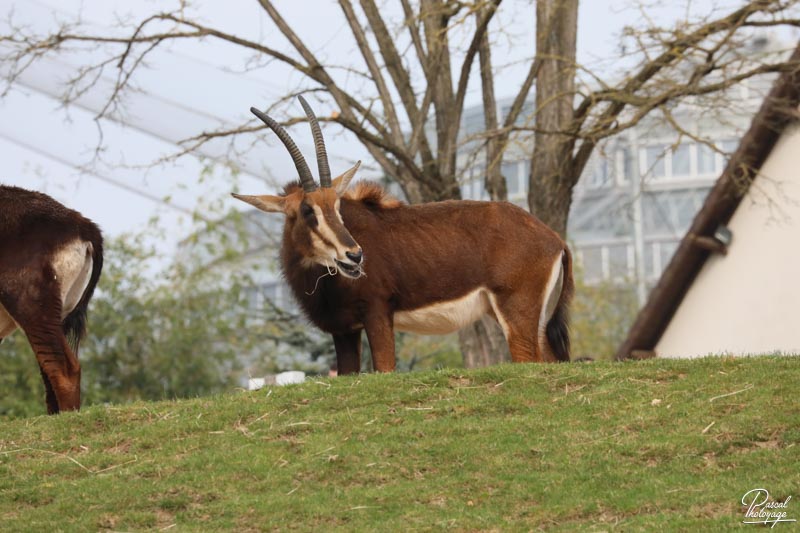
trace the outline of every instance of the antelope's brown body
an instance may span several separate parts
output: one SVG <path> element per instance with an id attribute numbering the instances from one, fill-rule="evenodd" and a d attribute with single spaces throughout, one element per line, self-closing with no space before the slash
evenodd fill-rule
<path id="1" fill-rule="evenodd" d="M 514 361 L 552 361 L 569 359 L 566 333 L 562 330 L 553 335 L 553 329 L 566 324 L 555 324 L 550 328 L 555 347 L 546 339 L 539 339 L 539 322 L 545 298 L 544 291 L 556 261 L 561 261 L 567 273 L 558 301 L 561 312 L 557 319 L 562 321 L 572 288 L 569 250 L 560 237 L 537 219 L 513 204 L 496 202 L 450 201 L 408 206 L 389 198 L 375 185 L 360 183 L 341 198 L 340 211 L 344 226 L 363 250 L 363 276 L 353 279 L 341 276 L 329 276 L 326 267 L 318 265 L 309 268 L 303 265 L 308 251 L 294 239 L 290 223 L 286 226 L 281 253 L 283 272 L 304 312 L 318 328 L 333 335 L 336 346 L 338 368 L 343 374 L 360 370 L 361 334 L 365 329 L 371 346 L 376 370 L 386 371 L 394 369 L 394 329 L 423 333 L 446 333 L 467 325 L 484 313 L 467 311 L 453 317 L 450 330 L 396 325 L 398 314 L 418 312 L 423 321 L 425 310 L 447 302 L 456 302 L 476 291 L 485 291 L 467 305 L 482 307 L 502 323 Z M 296 185 L 287 188 L 288 195 L 299 192 Z"/>
<path id="2" fill-rule="evenodd" d="M 298 168 L 299 182 L 287 186 L 282 195 L 233 196 L 267 212 L 283 213 L 286 217 L 281 253 L 283 273 L 307 316 L 317 327 L 333 335 L 340 374 L 360 371 L 361 335 L 366 331 L 376 371 L 392 371 L 395 367 L 394 329 L 420 333 L 444 333 L 456 331 L 488 313 L 501 324 L 514 361 L 569 361 L 568 306 L 573 290 L 571 255 L 562 239 L 537 219 L 511 203 L 452 201 L 407 206 L 387 196 L 379 186 L 363 182 L 347 189 L 360 163 L 332 181 L 320 125 L 307 103 L 300 97 L 314 136 L 320 177 L 319 188 L 296 144 L 276 121 L 254 108 L 250 108 L 283 142 Z"/>
<path id="3" fill-rule="evenodd" d="M 97 225 L 44 194 L 14 187 L 0 185 L 0 340 L 19 327 L 25 332 L 38 361 L 45 387 L 48 413 L 80 409 L 80 366 L 77 356 L 78 346 L 85 331 L 87 307 L 100 275 L 103 259 L 102 237 Z"/>

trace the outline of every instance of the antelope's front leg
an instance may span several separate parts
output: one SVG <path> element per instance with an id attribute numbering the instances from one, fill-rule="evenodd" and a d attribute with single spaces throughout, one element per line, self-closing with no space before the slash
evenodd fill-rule
<path id="1" fill-rule="evenodd" d="M 393 326 L 393 317 L 389 309 L 369 310 L 364 323 L 372 355 L 373 369 L 378 372 L 390 372 L 394 371 L 396 362 Z"/>
<path id="2" fill-rule="evenodd" d="M 353 374 L 359 373 L 361 368 L 361 353 L 362 349 L 361 336 L 361 330 L 344 334 L 334 334 L 333 339 L 335 347 L 337 362 L 337 373 L 340 375 Z"/>

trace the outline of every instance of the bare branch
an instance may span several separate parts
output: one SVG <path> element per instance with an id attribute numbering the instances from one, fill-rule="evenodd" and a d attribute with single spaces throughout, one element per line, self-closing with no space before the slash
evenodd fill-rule
<path id="1" fill-rule="evenodd" d="M 482 10 L 476 28 L 462 64 L 460 75 L 456 91 L 454 108 L 456 112 L 455 123 L 460 123 L 460 119 L 463 108 L 464 100 L 466 93 L 471 69 L 475 56 L 478 51 L 481 41 L 486 33 L 489 23 L 494 16 L 502 0 L 491 0 L 486 8 Z"/>
<path id="2" fill-rule="evenodd" d="M 415 125 L 420 123 L 424 125 L 424 121 L 427 114 L 427 106 L 423 106 L 422 112 L 417 106 L 416 99 L 409 73 L 406 69 L 376 5 L 373 0 L 360 0 L 360 4 L 372 29 L 386 68 L 391 76 L 394 86 L 397 91 L 410 122 Z M 415 137 L 418 140 L 423 166 L 429 166 L 434 158 L 424 133 Z M 424 72 L 429 72 L 433 65 L 421 58 L 420 59 Z M 412 134 L 417 132 L 417 128 L 412 128 Z M 416 143 L 410 144 L 416 149 Z M 420 117 L 423 110 L 425 116 Z"/>
<path id="3" fill-rule="evenodd" d="M 684 59 L 688 50 L 696 47 L 711 36 L 720 33 L 730 34 L 748 22 L 748 18 L 758 13 L 768 13 L 785 7 L 781 0 L 759 0 L 752 2 L 722 18 L 705 23 L 690 33 L 677 32 L 675 37 L 665 42 L 662 53 L 642 66 L 637 73 L 628 80 L 617 90 L 603 90 L 592 93 L 584 99 L 575 111 L 575 121 L 571 127 L 573 134 L 579 130 L 593 108 L 602 101 L 610 103 L 595 121 L 600 127 L 595 129 L 595 138 L 586 135 L 586 141 L 582 143 L 574 157 L 575 171 L 580 174 L 591 154 L 598 139 L 610 135 L 622 130 L 612 125 L 630 102 L 613 96 L 617 94 L 634 95 L 660 72 Z M 650 99 L 648 104 L 641 103 L 639 111 L 634 116 L 640 118 L 646 114 L 645 110 L 652 110 L 672 98 L 705 92 L 689 91 L 690 92 L 672 91 L 671 94 L 663 94 L 655 99 Z M 732 77 L 732 80 L 739 81 L 760 72 L 753 72 L 749 75 Z M 702 70 L 694 78 L 695 82 L 713 69 L 709 69 L 703 75 Z M 605 124 L 607 129 L 602 135 L 598 131 Z M 768 68 L 760 71 L 769 72 Z"/>
<path id="4" fill-rule="evenodd" d="M 482 88 L 484 117 L 486 130 L 490 131 L 498 129 L 497 106 L 494 90 L 494 82 L 492 72 L 491 51 L 488 34 L 484 32 L 479 45 L 480 76 Z M 492 200 L 507 200 L 507 189 L 505 179 L 501 172 L 502 153 L 501 139 L 489 138 L 486 147 L 486 167 L 485 186 Z"/>
<path id="5" fill-rule="evenodd" d="M 349 0 L 339 0 L 346 19 L 356 40 L 357 45 L 368 68 L 374 83 L 378 91 L 387 121 L 395 143 L 398 144 L 403 144 L 403 136 L 395 109 L 392 100 L 391 95 L 372 51 L 369 46 L 366 36 L 357 18 Z"/>
<path id="6" fill-rule="evenodd" d="M 401 0 L 402 5 L 405 17 L 405 25 L 407 27 L 419 61 L 428 82 L 430 85 L 430 74 L 427 69 L 429 64 L 429 59 L 420 36 L 419 28 L 416 23 L 417 17 L 413 11 L 408 0 Z"/>

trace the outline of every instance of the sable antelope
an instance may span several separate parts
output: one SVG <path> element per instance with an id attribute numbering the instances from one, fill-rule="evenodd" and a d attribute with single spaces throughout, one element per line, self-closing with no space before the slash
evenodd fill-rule
<path id="1" fill-rule="evenodd" d="M 24 331 L 38 361 L 45 388 L 48 414 L 80 409 L 80 367 L 77 356 L 79 343 L 85 332 L 87 306 L 100 276 L 103 261 L 101 232 L 94 223 L 46 195 L 20 188 L 0 185 L 0 341 L 19 327 Z"/>
<path id="2" fill-rule="evenodd" d="M 513 204 L 501 202 L 447 201 L 408 206 L 388 196 L 379 186 L 364 181 L 348 187 L 361 162 L 333 180 L 331 176 L 321 129 L 308 103 L 300 97 L 314 137 L 320 179 L 318 187 L 304 158 L 287 132 L 271 118 L 253 107 L 251 111 L 275 133 L 289 151 L 299 175 L 299 181 L 286 185 L 282 195 L 232 196 L 267 212 L 280 212 L 286 216 L 281 251 L 282 271 L 300 305 L 313 324 L 333 336 L 339 373 L 352 373 L 360 371 L 361 332 L 366 329 L 375 371 L 392 371 L 395 367 L 394 330 L 438 335 L 459 330 L 487 313 L 496 318 L 503 330 L 514 361 L 569 361 L 568 306 L 573 290 L 571 255 L 563 239 L 536 218 Z"/>

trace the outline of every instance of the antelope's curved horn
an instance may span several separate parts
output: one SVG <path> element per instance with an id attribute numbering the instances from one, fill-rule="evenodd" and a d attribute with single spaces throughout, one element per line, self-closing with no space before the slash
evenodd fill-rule
<path id="1" fill-rule="evenodd" d="M 293 160 L 299 176 L 300 181 L 305 192 L 312 192 L 318 188 L 312 174 L 302 154 L 297 146 L 283 127 L 270 117 L 257 109 L 251 106 L 250 111 L 272 129 L 288 150 Z"/>
<path id="2" fill-rule="evenodd" d="M 326 188 L 331 187 L 331 173 L 329 165 L 323 136 L 317 119 L 313 111 L 305 99 L 301 94 L 297 96 L 309 120 L 315 145 L 320 182 L 320 186 Z"/>

